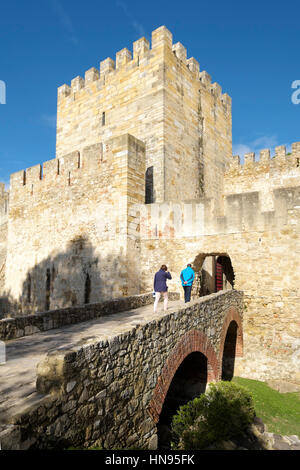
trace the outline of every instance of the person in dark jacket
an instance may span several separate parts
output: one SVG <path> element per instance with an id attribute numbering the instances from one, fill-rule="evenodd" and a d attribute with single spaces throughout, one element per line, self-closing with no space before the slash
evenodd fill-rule
<path id="1" fill-rule="evenodd" d="M 162 293 L 164 297 L 164 311 L 166 311 L 168 306 L 168 302 L 167 279 L 172 279 L 171 274 L 169 273 L 166 265 L 162 265 L 159 271 L 155 273 L 154 280 L 154 289 L 155 295 L 154 310 L 154 314 L 157 310 L 158 303 L 161 295 Z"/>
<path id="2" fill-rule="evenodd" d="M 191 264 L 188 264 L 186 268 L 181 272 L 180 277 L 184 291 L 184 293 L 185 303 L 190 302 L 191 292 L 193 283 L 195 276 L 194 271 L 191 266 Z"/>

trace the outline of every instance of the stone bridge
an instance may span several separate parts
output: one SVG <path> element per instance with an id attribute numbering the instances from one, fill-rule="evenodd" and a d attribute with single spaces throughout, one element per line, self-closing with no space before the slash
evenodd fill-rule
<path id="1" fill-rule="evenodd" d="M 154 315 L 151 295 L 134 296 L 129 303 L 121 300 L 105 304 L 105 308 L 98 305 L 69 309 L 64 312 L 48 312 L 34 317 L 35 326 L 22 323 L 21 319 L 1 320 L 0 333 L 6 342 L 7 363 L 0 365 L 0 441 L 2 449 L 32 449 L 100 446 L 105 449 L 136 447 L 156 449 L 160 426 L 169 421 L 172 412 L 181 404 L 203 392 L 208 382 L 232 377 L 235 358 L 242 356 L 243 344 L 242 324 L 243 308 L 243 294 L 240 290 L 222 291 L 197 299 L 185 305 L 175 294 L 167 312 L 160 311 Z M 49 320 L 56 315 L 56 323 Z M 88 313 L 89 321 L 83 321 Z M 6 340 L 17 336 L 23 337 Z"/>

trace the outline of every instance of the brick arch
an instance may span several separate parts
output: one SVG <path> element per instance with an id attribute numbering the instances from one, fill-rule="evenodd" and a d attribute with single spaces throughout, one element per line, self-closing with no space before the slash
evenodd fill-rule
<path id="1" fill-rule="evenodd" d="M 231 322 L 234 321 L 237 323 L 237 337 L 236 346 L 235 357 L 243 357 L 243 336 L 242 319 L 238 311 L 234 307 L 230 307 L 226 313 L 222 328 L 220 339 L 219 356 L 220 375 L 222 372 L 222 365 L 224 349 L 225 341 L 228 329 Z"/>
<path id="2" fill-rule="evenodd" d="M 200 331 L 193 329 L 183 335 L 173 349 L 169 356 L 160 376 L 158 378 L 148 409 L 149 414 L 153 419 L 156 424 L 159 420 L 159 417 L 171 382 L 178 368 L 186 357 L 193 352 L 199 352 L 207 357 L 207 381 L 209 382 L 218 380 L 220 372 L 219 371 L 219 364 L 217 355 L 207 336 Z"/>

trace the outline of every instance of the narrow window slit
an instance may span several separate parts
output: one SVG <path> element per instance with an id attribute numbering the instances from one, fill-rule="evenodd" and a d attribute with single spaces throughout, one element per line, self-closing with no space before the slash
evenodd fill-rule
<path id="1" fill-rule="evenodd" d="M 153 170 L 153 166 L 147 168 L 145 178 L 145 202 L 146 204 L 150 204 L 154 202 L 154 191 Z"/>

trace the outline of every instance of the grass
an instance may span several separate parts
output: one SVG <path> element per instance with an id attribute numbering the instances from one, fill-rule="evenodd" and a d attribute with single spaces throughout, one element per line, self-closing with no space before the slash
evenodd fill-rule
<path id="1" fill-rule="evenodd" d="M 268 432 L 270 432 L 282 435 L 297 435 L 300 439 L 300 393 L 281 393 L 269 387 L 266 383 L 254 380 L 237 377 L 233 377 L 233 382 L 246 388 L 251 392 L 253 399 L 256 414 L 264 423 L 267 427 Z"/>

